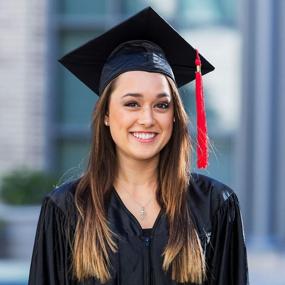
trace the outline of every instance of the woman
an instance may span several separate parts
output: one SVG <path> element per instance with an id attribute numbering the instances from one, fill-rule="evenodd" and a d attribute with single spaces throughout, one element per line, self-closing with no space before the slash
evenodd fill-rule
<path id="1" fill-rule="evenodd" d="M 191 144 L 187 126 L 188 120 L 177 88 L 194 79 L 195 60 L 200 67 L 200 57 L 188 43 L 149 7 L 138 14 L 65 56 L 61 62 L 89 87 L 100 96 L 94 111 L 92 126 L 93 135 L 88 167 L 84 175 L 76 181 L 62 185 L 46 196 L 43 202 L 37 230 L 30 272 L 29 284 L 137 284 L 201 284 L 238 285 L 247 284 L 248 280 L 246 249 L 238 200 L 233 190 L 220 182 L 206 176 L 190 173 Z M 209 72 L 214 68 L 202 57 L 202 66 Z"/>

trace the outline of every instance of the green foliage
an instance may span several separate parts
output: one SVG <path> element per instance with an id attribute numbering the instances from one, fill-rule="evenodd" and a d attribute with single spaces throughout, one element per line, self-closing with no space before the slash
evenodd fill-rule
<path id="1" fill-rule="evenodd" d="M 52 190 L 56 184 L 55 178 L 48 174 L 42 171 L 35 171 L 27 169 L 18 169 L 20 170 L 15 170 L 8 174 L 2 177 L 0 188 L 0 194 L 1 200 L 5 203 L 15 205 L 31 205 L 40 204 L 45 194 Z"/>

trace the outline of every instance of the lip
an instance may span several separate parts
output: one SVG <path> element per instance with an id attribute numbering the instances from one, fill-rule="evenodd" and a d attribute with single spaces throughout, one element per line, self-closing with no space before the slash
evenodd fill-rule
<path id="1" fill-rule="evenodd" d="M 153 133 L 158 134 L 158 132 L 150 131 L 133 131 L 129 133 Z"/>
<path id="2" fill-rule="evenodd" d="M 153 132 L 149 132 L 143 131 L 145 132 L 136 132 L 139 133 L 154 133 L 155 135 L 154 137 L 146 139 L 138 138 L 133 135 L 134 132 L 130 132 L 131 136 L 137 141 L 143 143 L 151 143 L 155 141 L 158 134 L 159 133 Z"/>

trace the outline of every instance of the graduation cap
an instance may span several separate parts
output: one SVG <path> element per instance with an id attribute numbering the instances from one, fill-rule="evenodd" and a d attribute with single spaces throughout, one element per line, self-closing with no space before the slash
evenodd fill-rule
<path id="1" fill-rule="evenodd" d="M 196 79 L 196 98 L 197 120 L 197 167 L 206 169 L 208 162 L 207 137 L 206 117 L 202 84 L 202 75 L 214 70 L 214 67 L 185 40 L 179 34 L 175 29 L 155 12 L 151 7 L 147 7 L 138 13 L 117 25 L 101 35 L 93 39 L 65 55 L 59 61 L 80 80 L 99 96 L 101 95 L 105 87 L 115 78 L 123 72 L 134 70 L 138 70 L 161 73 L 166 75 L 173 79 L 178 88 Z"/>

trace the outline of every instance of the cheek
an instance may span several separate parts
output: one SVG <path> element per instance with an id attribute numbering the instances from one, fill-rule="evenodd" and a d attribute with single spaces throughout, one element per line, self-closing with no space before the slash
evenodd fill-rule
<path id="1" fill-rule="evenodd" d="M 168 115 L 163 118 L 162 123 L 165 129 L 172 130 L 173 126 L 173 112 L 170 112 Z"/>
<path id="2" fill-rule="evenodd" d="M 126 128 L 132 124 L 133 119 L 131 115 L 126 113 L 127 112 L 117 112 L 117 113 L 110 116 L 110 122 L 111 126 L 115 126 L 120 129 L 122 128 Z"/>
<path id="3" fill-rule="evenodd" d="M 128 115 L 119 103 L 115 102 L 110 104 L 109 115 L 110 124 L 116 126 L 114 125 L 118 126 L 122 125 L 123 127 L 129 120 Z"/>
<path id="4" fill-rule="evenodd" d="M 130 113 L 131 112 L 125 112 L 121 109 L 119 110 L 121 111 L 117 112 L 110 113 L 109 122 L 110 120 L 110 131 L 114 141 L 121 141 L 119 140 L 124 139 L 127 137 L 127 133 L 134 123 L 135 119 L 133 117 Z"/>
<path id="5" fill-rule="evenodd" d="M 163 129 L 164 137 L 168 139 L 171 137 L 173 130 L 173 118 L 168 118 L 170 117 L 166 118 L 162 121 L 161 122 L 161 128 Z"/>
<path id="6" fill-rule="evenodd" d="M 166 129 L 167 127 L 167 130 L 169 137 L 172 135 L 173 129 L 173 122 L 172 121 L 168 124 L 167 125 Z"/>

